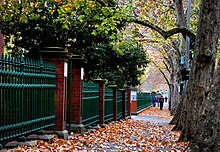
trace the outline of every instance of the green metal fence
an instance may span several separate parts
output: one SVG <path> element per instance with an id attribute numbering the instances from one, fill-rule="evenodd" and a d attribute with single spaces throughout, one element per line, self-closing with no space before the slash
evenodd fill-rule
<path id="1" fill-rule="evenodd" d="M 85 126 L 86 126 L 97 123 L 99 119 L 99 86 L 98 84 L 88 83 L 84 83 L 83 88 L 83 101 L 82 106 L 83 104 L 82 113 L 82 121 Z"/>
<path id="2" fill-rule="evenodd" d="M 104 106 L 105 104 L 105 109 L 104 122 L 107 122 L 112 120 L 113 118 L 113 90 L 109 88 L 105 87 L 105 92 L 104 96 L 105 102 Z"/>
<path id="3" fill-rule="evenodd" d="M 48 127 L 55 125 L 54 121 L 55 119 L 55 110 L 54 106 L 56 83 L 56 72 L 55 65 L 48 63 L 43 63 L 41 59 L 39 60 L 34 60 L 20 56 L 8 56 L 2 55 L 0 59 L 0 101 L 0 141 L 19 136 Z"/>
<path id="4" fill-rule="evenodd" d="M 152 105 L 152 98 L 151 93 L 138 93 L 137 96 L 138 96 L 137 103 L 137 111 L 139 111 L 151 105 Z"/>
<path id="5" fill-rule="evenodd" d="M 126 107 L 125 110 L 126 108 L 125 113 L 126 117 L 128 114 L 128 94 L 126 90 L 125 95 L 125 102 Z"/>
<path id="6" fill-rule="evenodd" d="M 123 108 L 122 97 L 122 92 L 118 91 L 117 94 L 117 118 L 118 120 L 122 118 L 122 116 L 123 110 L 122 112 Z"/>

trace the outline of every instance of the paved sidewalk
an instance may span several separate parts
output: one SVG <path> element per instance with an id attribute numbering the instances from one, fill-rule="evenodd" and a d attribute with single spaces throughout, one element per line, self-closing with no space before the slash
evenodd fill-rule
<path id="1" fill-rule="evenodd" d="M 149 121 L 150 122 L 149 125 L 154 125 L 163 126 L 168 125 L 171 119 L 161 117 L 148 115 L 143 115 L 145 116 L 131 116 L 132 119 L 137 120 Z"/>
<path id="2" fill-rule="evenodd" d="M 151 114 L 147 113 L 149 114 L 143 114 L 147 111 L 151 111 L 148 109 L 147 109 L 144 111 L 139 115 L 135 116 L 131 116 L 132 119 L 137 120 L 141 120 L 148 121 L 151 123 L 149 124 L 156 125 L 160 126 L 169 125 L 170 120 L 171 122 L 172 117 L 165 117 L 161 114 L 158 113 L 161 111 L 163 114 L 164 109 L 166 112 L 166 116 L 168 112 L 169 113 L 170 112 L 166 110 L 168 110 L 168 102 L 165 102 L 163 108 L 163 110 L 160 110 L 159 109 L 158 105 L 157 107 L 156 105 L 155 109 L 158 109 L 154 111 L 156 112 Z M 158 114 L 159 115 L 154 115 L 154 114 Z"/>
<path id="3" fill-rule="evenodd" d="M 181 133 L 171 131 L 173 126 L 168 124 L 172 118 L 169 114 L 167 107 L 169 106 L 166 102 L 163 110 L 159 110 L 159 107 L 151 107 L 145 110 L 138 115 L 137 116 L 133 116 L 129 119 L 109 124 L 104 128 L 100 128 L 96 130 L 92 130 L 83 136 L 73 135 L 70 138 L 70 140 L 66 140 L 55 138 L 52 144 L 49 144 L 39 140 L 37 147 L 20 147 L 16 150 L 20 152 L 25 151 L 43 151 L 47 152 L 54 151 L 61 152 L 65 151 L 76 152 L 80 151 L 85 152 L 114 152 L 123 151 L 134 152 L 138 151 L 147 152 L 175 152 L 173 151 L 183 152 L 186 147 L 188 143 L 176 143 Z"/>

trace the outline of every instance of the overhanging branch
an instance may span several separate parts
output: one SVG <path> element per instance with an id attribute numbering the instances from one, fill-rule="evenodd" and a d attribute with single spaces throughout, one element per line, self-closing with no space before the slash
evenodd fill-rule
<path id="1" fill-rule="evenodd" d="M 165 65 L 166 69 L 170 74 L 171 72 L 170 70 L 169 67 L 165 61 L 163 61 L 164 66 Z M 168 64 L 169 64 L 169 63 L 168 62 Z"/>
<path id="2" fill-rule="evenodd" d="M 170 84 L 170 82 L 163 71 L 161 69 L 153 60 L 152 62 L 159 70 L 161 74 L 162 74 L 166 81 L 169 86 Z"/>
<path id="3" fill-rule="evenodd" d="M 131 22 L 139 24 L 150 28 L 156 31 L 160 34 L 166 39 L 171 36 L 175 34 L 180 33 L 185 36 L 186 34 L 191 40 L 195 41 L 196 36 L 195 35 L 194 33 L 193 33 L 189 30 L 184 27 L 175 28 L 168 31 L 163 30 L 163 29 L 156 25 L 151 23 L 148 21 L 147 20 L 143 21 L 139 20 L 135 18 L 131 18 L 130 21 Z"/>
<path id="4" fill-rule="evenodd" d="M 101 0 L 96 0 L 94 1 L 98 3 L 104 7 L 113 7 L 117 4 L 111 1 Z"/>
<path id="5" fill-rule="evenodd" d="M 104 6 L 108 5 L 102 0 L 96 0 L 96 2 L 97 2 L 103 6 Z"/>

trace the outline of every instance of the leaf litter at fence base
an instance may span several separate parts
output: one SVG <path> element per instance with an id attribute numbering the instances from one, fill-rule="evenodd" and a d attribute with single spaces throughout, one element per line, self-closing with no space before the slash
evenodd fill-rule
<path id="1" fill-rule="evenodd" d="M 127 119 L 127 120 L 116 122 L 109 124 L 104 128 L 100 128 L 93 132 L 88 130 L 88 133 L 83 136 L 73 135 L 70 136 L 70 140 L 59 139 L 55 137 L 52 144 L 47 143 L 42 141 L 38 141 L 38 146 L 34 147 L 21 146 L 15 149 L 17 152 L 24 151 L 46 152 L 55 151 L 59 152 L 76 151 L 132 151 L 155 152 L 183 152 L 186 148 L 188 144 L 187 142 L 177 142 L 180 135 L 180 132 L 171 131 L 173 126 L 169 125 L 165 125 L 163 126 L 155 124 L 154 125 L 149 121 L 141 120 Z M 168 110 L 158 110 L 158 108 L 153 107 L 144 111 L 139 115 L 154 115 L 167 118 L 171 118 Z"/>

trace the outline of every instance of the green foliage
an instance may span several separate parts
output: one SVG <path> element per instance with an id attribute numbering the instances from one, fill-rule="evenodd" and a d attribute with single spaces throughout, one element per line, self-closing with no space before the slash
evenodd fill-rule
<path id="1" fill-rule="evenodd" d="M 98 37 L 105 37 L 110 35 L 116 31 L 116 29 L 123 25 L 121 22 L 125 15 L 121 15 L 126 11 L 125 9 L 117 10 L 113 1 L 106 2 L 106 6 L 104 6 L 99 3 L 95 1 L 89 0 L 76 0 L 72 1 L 64 0 L 33 0 L 29 1 L 23 0 L 17 1 L 11 0 L 7 0 L 4 4 L 0 6 L 0 21 L 1 23 L 0 28 L 5 36 L 5 42 L 8 47 L 14 49 L 20 47 L 30 50 L 35 50 L 47 46 L 69 46 L 78 40 L 78 36 L 82 33 L 92 33 L 88 35 L 93 35 L 93 38 Z"/>
<path id="2" fill-rule="evenodd" d="M 132 47 L 121 46 L 124 48 L 122 53 L 112 50 L 111 46 L 104 45 L 102 44 L 98 44 L 95 49 L 91 49 L 90 51 L 86 51 L 84 52 L 84 56 L 88 64 L 85 65 L 85 77 L 86 81 L 89 81 L 99 77 L 102 78 L 107 79 L 109 84 L 117 84 L 119 88 L 120 87 L 122 88 L 125 84 L 129 86 L 131 86 L 129 85 L 135 86 L 139 84 L 139 77 L 144 74 L 144 68 L 148 66 L 149 61 L 147 58 L 146 54 L 142 47 L 136 45 Z"/>
<path id="3" fill-rule="evenodd" d="M 20 3 L 17 1 L 5 1 L 4 5 L 1 5 L 0 10 L 1 8 L 0 14 L 1 18 L 0 19 L 1 23 L 0 28 L 5 36 L 5 40 L 6 46 L 10 42 L 13 44 L 11 50 L 19 47 L 24 48 L 29 50 L 36 49 L 40 47 L 49 46 L 47 45 L 53 46 L 55 45 L 64 46 L 67 40 L 69 35 L 66 33 L 70 32 L 65 28 L 66 27 L 55 19 L 59 18 L 61 15 L 59 12 L 60 7 L 66 5 L 65 2 L 61 3 L 58 3 L 52 0 L 45 1 L 41 0 L 31 1 L 21 0 Z"/>
<path id="4" fill-rule="evenodd" d="M 136 45 L 137 43 L 133 41 L 134 37 L 128 41 L 124 41 L 124 35 L 118 33 L 126 24 L 123 20 L 129 20 L 130 13 L 133 12 L 126 6 L 117 7 L 115 1 L 116 0 L 103 0 L 101 1 L 91 0 L 33 0 L 29 1 L 25 0 L 20 0 L 20 2 L 12 0 L 8 0 L 4 4 L 0 6 L 0 28 L 5 36 L 5 43 L 8 48 L 14 50 L 17 48 L 24 48 L 31 51 L 36 51 L 43 47 L 54 46 L 59 46 L 68 47 L 68 49 L 71 53 L 82 55 L 86 61 L 85 66 L 86 80 L 89 81 L 99 77 L 107 79 L 109 83 L 114 83 L 121 87 L 125 84 L 136 86 L 139 82 L 138 77 L 143 74 L 143 68 L 147 66 L 148 61 L 142 47 Z"/>

